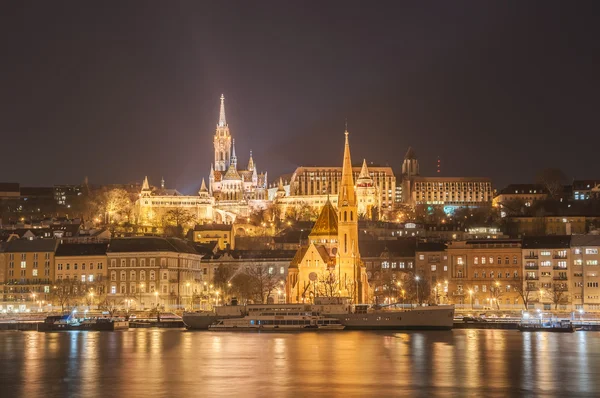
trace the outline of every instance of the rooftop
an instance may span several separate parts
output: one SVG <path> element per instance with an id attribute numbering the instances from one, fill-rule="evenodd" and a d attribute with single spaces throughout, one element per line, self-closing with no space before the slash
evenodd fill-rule
<path id="1" fill-rule="evenodd" d="M 31 240 L 25 239 L 15 239 L 7 242 L 5 252 L 11 253 L 20 252 L 55 252 L 56 248 L 58 244 L 58 240 L 52 239 L 35 239 Z"/>
<path id="2" fill-rule="evenodd" d="M 126 238 L 118 238 L 112 239 L 107 249 L 107 253 L 130 252 L 172 252 L 198 254 L 194 247 L 186 241 L 176 238 L 152 237 L 130 237 Z"/>
<path id="3" fill-rule="evenodd" d="M 59 245 L 56 251 L 56 256 L 94 256 L 105 255 L 108 247 L 108 243 L 64 243 Z"/>

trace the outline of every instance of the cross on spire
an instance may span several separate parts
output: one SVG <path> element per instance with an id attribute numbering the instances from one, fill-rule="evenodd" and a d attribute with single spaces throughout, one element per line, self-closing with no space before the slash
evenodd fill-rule
<path id="1" fill-rule="evenodd" d="M 222 94 L 220 98 L 221 102 L 220 107 L 220 113 L 219 122 L 218 126 L 221 127 L 227 126 L 226 125 L 225 108 L 224 103 L 225 96 Z"/>

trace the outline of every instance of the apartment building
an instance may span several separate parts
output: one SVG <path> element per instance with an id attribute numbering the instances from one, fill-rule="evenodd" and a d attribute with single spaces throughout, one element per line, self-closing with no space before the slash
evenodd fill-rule
<path id="1" fill-rule="evenodd" d="M 90 289 L 96 294 L 103 294 L 106 290 L 106 284 L 108 269 L 106 251 L 109 243 L 61 243 L 56 250 L 54 265 L 55 271 L 55 282 L 60 283 L 67 281 L 77 282 L 84 285 L 86 290 Z"/>
<path id="2" fill-rule="evenodd" d="M 6 243 L 4 251 L 0 255 L 4 256 L 4 284 L 0 285 L 0 293 L 1 301 L 16 302 L 36 302 L 41 300 L 45 301 L 49 300 L 50 287 L 54 280 L 54 254 L 59 241 L 52 239 L 15 239 Z"/>
<path id="3" fill-rule="evenodd" d="M 478 240 L 458 241 L 450 242 L 447 249 L 449 273 L 448 298 L 450 303 L 454 304 L 470 306 L 474 308 L 505 309 L 514 309 L 522 307 L 522 301 L 515 283 L 522 283 L 522 258 L 521 241 L 512 239 L 494 239 L 486 240 Z"/>
<path id="4" fill-rule="evenodd" d="M 419 276 L 427 280 L 432 291 L 432 296 L 438 304 L 445 304 L 449 302 L 448 298 L 449 276 L 447 247 L 445 243 L 431 242 L 422 243 L 417 243 L 415 257 L 416 271 Z"/>
<path id="5" fill-rule="evenodd" d="M 596 235 L 573 235 L 571 238 L 570 257 L 571 271 L 570 273 L 571 281 L 570 289 L 572 293 L 570 298 L 573 309 L 587 311 L 600 311 L 600 236 Z"/>
<path id="6" fill-rule="evenodd" d="M 133 237 L 112 239 L 107 249 L 108 279 L 107 285 L 109 297 L 128 298 L 137 306 L 146 308 L 158 305 L 183 306 L 191 302 L 193 295 L 198 294 L 202 287 L 203 277 L 200 264 L 201 256 L 189 242 L 175 238 L 149 237 Z"/>
<path id="7" fill-rule="evenodd" d="M 523 238 L 523 255 L 524 289 L 528 292 L 528 309 L 536 308 L 544 310 L 566 310 L 570 303 L 572 292 L 571 250 L 571 236 L 563 235 L 555 236 L 531 236 Z"/>

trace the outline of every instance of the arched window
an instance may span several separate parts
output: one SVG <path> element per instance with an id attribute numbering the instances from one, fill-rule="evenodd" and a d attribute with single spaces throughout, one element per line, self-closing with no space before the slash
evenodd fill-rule
<path id="1" fill-rule="evenodd" d="M 350 221 L 353 221 L 353 213 L 354 212 L 350 211 Z"/>
<path id="2" fill-rule="evenodd" d="M 347 234 L 344 234 L 344 252 L 347 253 Z"/>
<path id="3" fill-rule="evenodd" d="M 347 221 L 347 211 L 344 211 L 344 221 Z"/>

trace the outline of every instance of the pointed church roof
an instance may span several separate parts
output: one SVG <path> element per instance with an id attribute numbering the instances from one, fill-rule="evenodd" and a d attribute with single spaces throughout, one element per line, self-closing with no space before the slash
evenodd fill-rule
<path id="1" fill-rule="evenodd" d="M 343 206 L 347 201 L 347 205 L 356 206 L 356 200 L 352 170 L 352 166 L 350 152 L 349 141 L 348 137 L 349 133 L 346 129 L 345 134 L 345 144 L 343 161 L 342 174 L 340 184 L 338 200 L 338 206 Z"/>
<path id="2" fill-rule="evenodd" d="M 142 190 L 145 191 L 143 190 L 148 190 L 150 189 L 149 185 L 148 178 L 149 177 L 145 176 L 142 186 Z"/>
<path id="3" fill-rule="evenodd" d="M 220 113 L 218 127 L 224 127 L 227 125 L 225 116 L 224 95 L 222 94 L 220 98 L 221 101 L 220 106 Z"/>
<path id="4" fill-rule="evenodd" d="M 416 155 L 415 152 L 412 147 L 409 146 L 409 147 L 406 154 L 404 158 L 405 160 L 408 159 L 416 159 Z"/>
<path id="5" fill-rule="evenodd" d="M 285 190 L 282 178 L 279 179 L 279 180 L 277 192 L 285 191 Z"/>
<path id="6" fill-rule="evenodd" d="M 241 177 L 237 171 L 234 163 L 231 163 L 228 170 L 223 178 L 223 180 L 241 180 Z"/>
<path id="7" fill-rule="evenodd" d="M 368 168 L 367 166 L 366 159 L 363 159 L 363 164 L 356 184 L 357 186 L 361 186 L 372 185 L 373 181 L 369 174 Z"/>
<path id="8" fill-rule="evenodd" d="M 250 156 L 247 169 L 250 171 L 254 171 L 255 168 L 253 159 L 252 154 L 252 150 L 250 150 Z"/>
<path id="9" fill-rule="evenodd" d="M 337 235 L 338 231 L 338 222 L 337 213 L 333 207 L 333 206 L 328 198 L 325 204 L 321 210 L 321 212 L 317 220 L 314 225 L 312 230 L 309 236 L 328 236 Z"/>
<path id="10" fill-rule="evenodd" d="M 202 180 L 201 189 L 200 187 L 200 192 L 208 192 L 208 190 L 206 186 L 204 178 Z"/>

